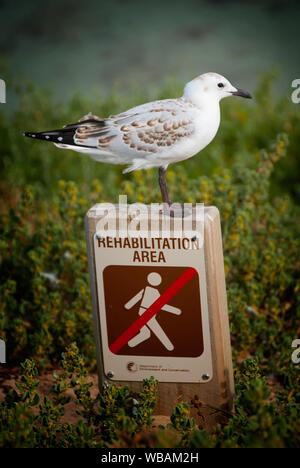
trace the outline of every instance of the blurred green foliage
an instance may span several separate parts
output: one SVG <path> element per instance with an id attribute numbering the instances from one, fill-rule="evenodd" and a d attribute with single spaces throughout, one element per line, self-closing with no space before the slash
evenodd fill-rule
<path id="1" fill-rule="evenodd" d="M 51 396 L 40 401 L 38 373 L 34 360 L 27 359 L 20 367 L 20 375 L 15 389 L 11 390 L 0 404 L 0 447 L 11 448 L 57 448 L 80 447 L 99 448 L 110 447 L 119 448 L 123 447 L 197 448 L 298 448 L 300 442 L 299 409 L 299 397 L 282 393 L 270 401 L 270 391 L 265 380 L 262 376 L 256 359 L 249 359 L 245 361 L 240 372 L 236 374 L 236 402 L 235 413 L 227 415 L 227 421 L 216 426 L 212 433 L 197 427 L 194 419 L 190 417 L 189 403 L 183 402 L 175 406 L 169 424 L 165 427 L 161 425 L 155 432 L 150 430 L 153 420 L 152 415 L 156 402 L 158 382 L 152 378 L 143 381 L 142 391 L 135 393 L 127 386 L 121 386 L 106 383 L 102 391 L 93 398 L 89 389 L 93 383 L 87 381 L 87 371 L 77 346 L 73 343 L 63 354 L 61 365 L 62 369 L 54 373 L 56 382 L 51 389 Z M 76 423 L 66 423 L 62 421 L 66 404 L 71 400 L 70 391 L 75 394 L 80 420 Z M 202 403 L 198 402 L 198 407 L 201 411 Z"/>
<path id="2" fill-rule="evenodd" d="M 28 359 L 21 365 L 19 380 L 16 385 L 17 389 L 13 390 L 7 394 L 4 402 L 0 403 L 0 447 L 13 448 L 36 447 L 40 448 L 97 447 L 111 446 L 119 437 L 122 433 L 131 438 L 144 429 L 151 426 L 152 420 L 151 415 L 155 406 L 157 390 L 157 382 L 152 378 L 144 381 L 142 391 L 138 393 L 131 392 L 129 388 L 113 385 L 108 385 L 93 399 L 89 390 L 92 384 L 86 380 L 87 371 L 77 346 L 73 343 L 63 354 L 61 364 L 62 370 L 54 375 L 56 382 L 51 389 L 51 398 L 45 397 L 41 403 L 38 392 L 39 382 L 37 376 L 37 367 L 33 360 Z M 71 396 L 65 393 L 70 390 L 74 392 L 78 406 L 78 413 L 81 417 L 76 424 L 64 423 L 60 420 L 64 414 L 65 406 L 70 401 Z M 33 415 L 32 411 L 33 407 L 39 409 Z"/>
<path id="3" fill-rule="evenodd" d="M 287 99 L 276 99 L 272 93 L 272 76 L 266 76 L 256 94 L 255 102 L 251 104 L 232 99 L 222 103 L 223 117 L 220 131 L 213 143 L 197 157 L 170 167 L 167 174 L 171 200 L 215 204 L 221 212 L 224 251 L 234 362 L 237 380 L 237 400 L 236 413 L 212 435 L 205 434 L 189 417 L 189 407 L 183 403 L 174 409 L 171 425 L 176 433 L 175 440 L 183 446 L 295 446 L 299 441 L 299 368 L 291 362 L 291 342 L 300 336 L 299 189 L 300 116 L 298 108 Z M 160 198 L 156 170 L 137 172 L 123 177 L 120 168 L 97 163 L 84 156 L 57 148 L 47 143 L 23 139 L 22 131 L 57 128 L 80 117 L 89 111 L 106 116 L 147 100 L 181 95 L 175 82 L 154 96 L 143 96 L 136 90 L 126 98 L 113 92 L 108 96 L 95 99 L 93 105 L 77 95 L 68 103 L 55 103 L 50 92 L 35 89 L 30 85 L 15 90 L 20 101 L 16 111 L 8 116 L 0 112 L 1 169 L 0 264 L 0 335 L 7 343 L 7 355 L 10 363 L 20 362 L 27 356 L 36 360 L 43 369 L 49 362 L 56 365 L 65 347 L 76 341 L 80 351 L 85 355 L 88 370 L 95 366 L 95 356 L 83 216 L 93 203 L 105 201 L 117 202 L 119 194 L 126 194 L 129 202 L 157 202 Z M 154 401 L 146 384 L 144 400 L 145 418 L 136 407 L 133 426 L 126 408 L 132 409 L 130 389 L 110 387 L 100 396 L 102 420 L 98 421 L 83 380 L 75 390 L 83 408 L 81 414 L 86 422 L 77 427 L 68 425 L 68 437 L 57 438 L 60 416 L 59 405 L 64 403 L 63 391 L 69 385 L 67 376 L 54 391 L 54 403 L 47 400 L 42 405 L 40 420 L 44 424 L 43 443 L 48 446 L 97 445 L 98 440 L 89 424 L 95 424 L 101 436 L 101 444 L 125 444 L 133 433 L 150 423 Z M 12 420 L 25 419 L 17 435 L 8 440 L 2 435 L 2 445 L 36 446 L 39 440 L 30 428 L 37 423 L 29 408 L 38 404 L 32 387 L 24 381 L 23 402 L 15 395 L 17 404 L 3 404 L 1 424 L 14 424 Z M 277 383 L 271 403 L 268 387 L 269 379 Z M 164 431 L 156 446 L 172 443 Z M 25 376 L 34 364 L 28 361 L 21 374 Z M 114 402 L 110 408 L 105 398 L 106 392 Z M 127 435 L 118 439 L 121 425 Z M 48 426 L 51 422 L 56 428 L 53 436 Z"/>

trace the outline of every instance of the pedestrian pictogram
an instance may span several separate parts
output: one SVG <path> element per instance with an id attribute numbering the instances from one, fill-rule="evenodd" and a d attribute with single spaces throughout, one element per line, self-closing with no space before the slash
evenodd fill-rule
<path id="1" fill-rule="evenodd" d="M 112 265 L 105 268 L 103 272 L 104 290 L 109 351 L 119 355 L 191 357 L 199 357 L 203 351 L 203 337 L 201 313 L 201 305 L 198 272 L 192 267 L 160 267 Z"/>
<path id="2" fill-rule="evenodd" d="M 153 286 L 160 286 L 162 279 L 159 273 L 152 272 L 148 275 L 147 279 L 150 286 L 147 286 L 136 294 L 125 306 L 126 309 L 130 309 L 140 301 L 139 316 L 143 315 L 146 311 L 161 295 L 158 289 Z M 134 347 L 151 337 L 151 330 L 165 347 L 168 351 L 173 351 L 174 347 L 172 343 L 157 321 L 155 317 L 152 317 L 145 326 L 141 328 L 137 335 L 128 342 L 129 347 Z M 166 304 L 161 307 L 161 310 L 177 315 L 181 314 L 181 309 Z"/>

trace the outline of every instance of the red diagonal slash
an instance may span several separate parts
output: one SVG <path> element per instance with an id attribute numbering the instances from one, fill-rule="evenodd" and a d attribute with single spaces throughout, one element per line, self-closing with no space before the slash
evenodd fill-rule
<path id="1" fill-rule="evenodd" d="M 175 296 L 197 273 L 195 269 L 190 266 L 180 277 L 176 279 L 144 313 L 123 332 L 121 336 L 114 341 L 109 347 L 110 351 L 115 354 L 127 344 L 129 340 L 135 336 L 141 329 L 144 326 L 163 308 L 163 306 L 169 302 L 171 298 Z"/>

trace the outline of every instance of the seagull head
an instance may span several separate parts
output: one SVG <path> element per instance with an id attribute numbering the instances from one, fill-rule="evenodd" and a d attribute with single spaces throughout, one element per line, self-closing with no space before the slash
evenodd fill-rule
<path id="1" fill-rule="evenodd" d="M 218 102 L 225 97 L 236 96 L 250 99 L 253 97 L 248 92 L 233 86 L 226 78 L 219 74 L 215 73 L 205 73 L 190 81 L 185 87 L 183 96 L 195 104 L 200 106 L 207 101 L 211 102 L 215 101 Z"/>

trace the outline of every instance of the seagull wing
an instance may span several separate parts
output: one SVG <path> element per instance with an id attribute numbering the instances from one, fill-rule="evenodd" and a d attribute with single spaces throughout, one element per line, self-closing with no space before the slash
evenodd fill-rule
<path id="1" fill-rule="evenodd" d="M 25 135 L 34 138 L 50 141 L 56 144 L 56 146 L 86 153 L 96 160 L 118 164 L 131 164 L 125 172 L 138 169 L 152 167 L 159 165 L 163 159 L 168 157 L 180 143 L 189 138 L 194 132 L 194 117 L 195 109 L 193 105 L 181 98 L 151 102 L 135 107 L 123 113 L 103 119 L 90 113 L 75 123 L 67 125 L 61 129 L 38 133 L 26 133 Z"/>

